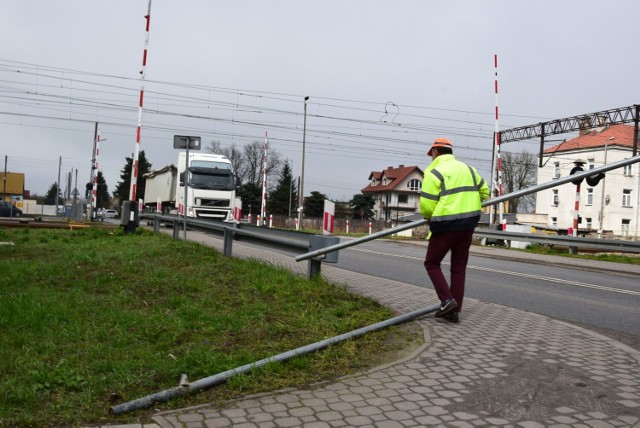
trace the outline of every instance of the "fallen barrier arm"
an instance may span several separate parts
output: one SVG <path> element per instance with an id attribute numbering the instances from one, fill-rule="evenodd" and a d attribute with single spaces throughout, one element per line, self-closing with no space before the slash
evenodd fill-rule
<path id="1" fill-rule="evenodd" d="M 406 322 L 435 311 L 439 309 L 440 305 L 436 304 L 349 332 L 264 359 L 208 377 L 159 392 L 125 403 L 111 407 L 111 413 L 117 415 L 149 407 L 155 403 L 168 401 L 173 398 L 200 391 L 224 382 L 235 375 L 245 373 L 273 362 L 287 361 L 292 358 L 320 350 L 332 345 L 378 330 Z"/>

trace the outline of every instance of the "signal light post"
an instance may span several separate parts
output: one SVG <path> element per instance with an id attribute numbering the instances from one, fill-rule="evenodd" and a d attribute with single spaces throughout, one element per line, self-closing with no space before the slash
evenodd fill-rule
<path id="1" fill-rule="evenodd" d="M 576 185 L 576 192 L 572 227 L 571 232 L 567 234 L 576 237 L 578 236 L 579 221 L 580 219 L 579 214 L 580 192 L 580 186 L 584 178 L 580 178 L 571 182 Z M 575 167 L 571 170 L 570 175 L 583 171 L 582 167 L 586 162 L 580 159 L 574 160 Z M 569 254 L 577 254 L 577 247 L 569 247 Z"/>
<path id="2" fill-rule="evenodd" d="M 604 220 L 605 185 L 605 181 L 603 176 L 602 182 L 603 181 L 602 185 L 601 198 L 599 217 L 599 223 L 598 238 L 601 238 L 604 228 L 603 224 Z M 604 165 L 608 164 L 607 163 L 607 153 L 608 145 L 609 141 L 615 139 L 615 137 L 610 137 L 605 141 L 604 152 Z"/>

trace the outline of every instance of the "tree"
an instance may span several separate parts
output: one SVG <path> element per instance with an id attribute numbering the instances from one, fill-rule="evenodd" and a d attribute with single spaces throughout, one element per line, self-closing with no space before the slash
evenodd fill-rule
<path id="1" fill-rule="evenodd" d="M 349 201 L 342 201 L 340 202 L 335 202 L 335 218 L 338 219 L 347 219 L 352 218 L 351 208 L 350 203 Z"/>
<path id="2" fill-rule="evenodd" d="M 101 171 L 98 171 L 96 177 L 97 190 L 96 205 L 97 208 L 109 208 L 111 199 L 109 195 L 108 188 L 107 184 Z"/>
<path id="3" fill-rule="evenodd" d="M 120 178 L 122 181 L 118 182 L 112 195 L 121 202 L 128 201 L 130 197 L 131 177 L 131 170 L 133 162 L 133 157 L 126 157 L 126 162 L 120 174 Z M 142 176 L 151 171 L 152 166 L 147 160 L 144 150 L 139 152 L 138 167 L 136 194 L 136 200 L 144 198 L 144 192 L 146 184 Z"/>
<path id="4" fill-rule="evenodd" d="M 262 181 L 264 165 L 264 145 L 259 141 L 254 141 L 245 145 L 243 149 L 245 176 L 244 178 L 247 182 L 261 185 Z M 267 162 L 266 171 L 268 179 L 267 182 L 267 187 L 270 188 L 270 182 L 269 178 L 278 174 L 280 165 L 282 162 L 279 153 L 269 147 L 267 149 Z"/>
<path id="5" fill-rule="evenodd" d="M 234 173 L 238 180 L 237 186 L 244 182 L 246 173 L 244 163 L 244 159 L 242 151 L 238 149 L 234 142 L 230 147 L 222 147 L 219 141 L 214 140 L 206 150 L 211 153 L 222 155 L 226 157 L 231 162 Z"/>
<path id="6" fill-rule="evenodd" d="M 45 196 L 44 203 L 47 205 L 55 205 L 56 203 L 56 195 L 60 195 L 60 191 L 59 187 L 57 183 L 53 183 L 50 187 Z M 61 203 L 62 201 L 61 197 L 58 198 L 58 203 Z"/>
<path id="7" fill-rule="evenodd" d="M 365 194 L 358 194 L 354 195 L 350 202 L 352 214 L 353 218 L 356 218 L 364 220 L 366 219 L 370 219 L 374 217 L 373 207 L 375 206 L 375 200 L 373 195 L 369 193 Z"/>
<path id="8" fill-rule="evenodd" d="M 516 154 L 509 152 L 502 152 L 501 157 L 502 175 L 503 193 L 509 193 L 530 187 L 536 183 L 537 159 L 535 155 L 524 150 Z M 514 198 L 509 200 L 508 212 L 513 213 L 522 212 L 526 212 L 535 207 L 535 194 Z"/>
<path id="9" fill-rule="evenodd" d="M 304 212 L 305 216 L 315 218 L 322 218 L 324 211 L 324 201 L 328 198 L 323 194 L 317 191 L 312 191 L 309 197 L 305 198 L 304 203 Z"/>
<path id="10" fill-rule="evenodd" d="M 224 155 L 231 161 L 234 173 L 238 178 L 238 185 L 245 183 L 251 183 L 262 186 L 264 163 L 264 143 L 260 141 L 254 141 L 243 146 L 241 150 L 236 147 L 235 143 L 228 147 L 222 147 L 219 141 L 212 141 L 207 150 L 212 153 Z M 281 157 L 278 152 L 269 147 L 267 149 L 267 187 L 272 189 L 276 186 L 271 185 L 271 178 L 278 175 L 280 172 Z"/>
<path id="11" fill-rule="evenodd" d="M 262 191 L 261 187 L 253 183 L 246 183 L 239 186 L 236 191 L 236 196 L 242 198 L 242 205 L 243 213 L 259 215 L 261 208 Z"/>
<path id="12" fill-rule="evenodd" d="M 289 215 L 292 206 L 294 213 L 297 197 L 297 192 L 291 174 L 291 170 L 288 162 L 286 161 L 280 173 L 280 176 L 275 190 L 270 193 L 267 200 L 267 210 L 270 214 Z"/>

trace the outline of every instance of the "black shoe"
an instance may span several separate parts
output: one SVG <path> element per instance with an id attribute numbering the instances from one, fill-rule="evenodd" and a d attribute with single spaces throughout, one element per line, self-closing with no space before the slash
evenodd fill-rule
<path id="1" fill-rule="evenodd" d="M 455 310 L 458 306 L 454 299 L 449 299 L 441 303 L 440 309 L 435 312 L 435 318 L 441 318 Z"/>
<path id="2" fill-rule="evenodd" d="M 450 313 L 444 316 L 443 319 L 449 322 L 454 323 L 459 323 L 460 321 L 459 316 L 459 312 L 450 312 Z"/>

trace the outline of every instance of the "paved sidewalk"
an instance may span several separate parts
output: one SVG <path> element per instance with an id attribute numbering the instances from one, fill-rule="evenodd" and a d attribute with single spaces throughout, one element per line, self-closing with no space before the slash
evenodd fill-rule
<path id="1" fill-rule="evenodd" d="M 229 402 L 221 409 L 207 405 L 156 414 L 150 427 L 418 427 L 432 426 L 473 427 L 640 427 L 640 352 L 616 341 L 584 329 L 540 315 L 467 298 L 460 324 L 440 323 L 429 314 L 415 321 L 423 328 L 425 343 L 407 358 L 367 372 L 302 389 L 293 389 L 252 396 Z M 350 291 L 371 297 L 401 314 L 437 303 L 435 293 L 429 289 L 346 271 L 324 264 L 321 273 L 330 280 L 346 285 Z M 302 274 L 306 273 L 307 263 L 266 250 L 254 250 L 234 241 L 234 256 L 259 258 Z M 189 239 L 220 248 L 221 241 L 196 232 L 189 232 Z"/>

